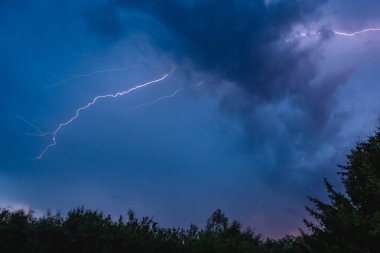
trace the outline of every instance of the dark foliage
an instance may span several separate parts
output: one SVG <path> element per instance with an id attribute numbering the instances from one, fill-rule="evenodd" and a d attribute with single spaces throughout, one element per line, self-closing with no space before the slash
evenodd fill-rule
<path id="1" fill-rule="evenodd" d="M 58 213 L 54 215 L 50 213 L 40 218 L 33 217 L 32 213 L 21 211 L 13 212 L 3 209 L 0 214 L 0 252 L 40 252 L 59 253 L 63 252 L 104 253 L 110 252 L 114 253 L 123 252 L 143 253 L 152 252 L 158 253 L 163 252 L 167 253 L 176 252 L 192 252 L 196 253 L 207 252 L 264 252 L 263 245 L 259 235 L 255 235 L 251 229 L 242 231 L 241 226 L 237 221 L 229 222 L 227 217 L 218 209 L 207 222 L 206 229 L 199 229 L 193 225 L 187 230 L 159 227 L 157 223 L 147 217 L 140 219 L 135 218 L 133 212 L 129 212 L 128 220 L 124 221 L 121 216 L 116 222 L 109 216 L 105 216 L 100 212 L 78 208 L 69 212 L 64 218 Z"/>
<path id="2" fill-rule="evenodd" d="M 326 179 L 325 184 L 329 195 L 330 203 L 326 203 L 314 198 L 309 198 L 314 205 L 314 208 L 307 207 L 307 209 L 316 222 L 305 221 L 306 225 L 310 228 L 314 236 L 309 238 L 309 244 L 312 246 L 313 252 L 332 252 L 337 253 L 341 252 L 348 253 L 352 252 L 359 253 L 365 253 L 380 252 L 380 128 L 375 134 L 367 139 L 367 141 L 358 143 L 348 156 L 346 165 L 340 166 L 340 170 L 339 174 L 345 189 L 345 193 L 338 193 Z"/>

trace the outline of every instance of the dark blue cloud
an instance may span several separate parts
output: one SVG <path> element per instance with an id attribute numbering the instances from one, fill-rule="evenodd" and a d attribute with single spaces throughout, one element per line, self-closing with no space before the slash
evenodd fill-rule
<path id="1" fill-rule="evenodd" d="M 146 27 L 145 31 L 138 25 L 139 31 L 149 34 L 155 45 L 174 55 L 178 60 L 185 61 L 190 59 L 195 69 L 210 72 L 222 78 L 235 82 L 246 91 L 265 99 L 296 90 L 308 83 L 315 73 L 314 67 L 309 55 L 309 50 L 297 50 L 296 45 L 292 43 L 284 43 L 285 38 L 290 32 L 294 25 L 310 21 L 315 18 L 318 6 L 326 2 L 322 0 L 314 1 L 278 1 L 268 4 L 263 1 L 194 1 L 190 3 L 183 1 L 167 1 L 163 4 L 156 1 L 125 1 L 119 0 L 98 8 L 100 11 L 105 8 L 105 13 L 89 15 L 88 19 L 91 26 L 96 26 L 98 17 L 108 16 L 98 27 L 100 33 L 107 25 L 108 20 L 119 18 L 119 22 L 123 23 L 120 16 L 129 16 L 137 18 L 133 24 L 130 18 L 123 24 L 127 31 L 132 30 L 135 23 L 147 22 L 151 19 L 151 26 Z M 106 29 L 112 31 L 116 27 L 112 24 Z M 136 12 L 141 14 L 136 16 Z"/>
<path id="2" fill-rule="evenodd" d="M 333 136 L 339 128 L 339 119 L 333 119 L 334 125 L 328 125 L 335 106 L 334 94 L 339 87 L 345 83 L 353 71 L 350 66 L 332 71 L 316 81 L 320 61 L 319 54 L 324 41 L 331 37 L 331 32 L 320 38 L 310 47 L 302 47 L 299 41 L 286 42 L 286 38 L 292 33 L 294 27 L 316 21 L 320 18 L 319 7 L 323 7 L 326 1 L 191 1 L 167 1 L 163 4 L 156 1 L 127 1 L 117 0 L 107 4 L 105 8 L 113 8 L 117 14 L 127 33 L 137 32 L 132 26 L 141 22 L 150 24 L 142 27 L 137 25 L 139 33 L 146 33 L 154 46 L 172 55 L 183 67 L 189 60 L 193 69 L 207 73 L 215 78 L 215 83 L 210 89 L 220 89 L 217 83 L 232 82 L 236 88 L 226 93 L 222 105 L 224 111 L 243 120 L 247 134 L 244 141 L 248 146 L 249 153 L 258 153 L 265 157 L 274 156 L 276 161 L 268 168 L 264 163 L 257 166 L 263 171 L 260 175 L 272 182 L 275 174 L 294 170 L 296 161 L 311 155 L 324 145 L 324 141 Z M 286 178 L 279 176 L 285 185 L 289 183 Z M 124 24 L 121 17 L 130 17 Z M 260 149 L 272 149 L 269 153 Z M 92 24 L 92 17 L 87 20 Z M 319 169 L 320 174 L 325 173 Z"/>
<path id="3" fill-rule="evenodd" d="M 231 95 L 227 94 L 224 105 L 225 109 L 239 112 L 248 112 L 258 104 L 273 101 L 279 101 L 288 97 L 294 97 L 299 102 L 298 106 L 307 111 L 309 115 L 313 115 L 313 125 L 323 127 L 326 123 L 333 108 L 332 97 L 336 88 L 343 84 L 351 72 L 343 69 L 335 73 L 328 73 L 324 80 L 317 84 L 312 83 L 318 73 L 318 66 L 320 62 L 319 53 L 324 41 L 331 37 L 330 29 L 321 28 L 323 35 L 309 47 L 301 47 L 299 41 L 286 41 L 296 25 L 308 24 L 319 19 L 321 14 L 318 10 L 327 2 L 322 0 L 310 1 L 198 1 L 167 1 L 163 4 L 155 1 L 126 1 L 118 0 L 108 3 L 99 9 L 113 10 L 114 16 L 109 16 L 110 21 L 117 17 L 122 26 L 117 26 L 127 34 L 136 33 L 146 33 L 154 46 L 172 55 L 178 63 L 186 63 L 190 62 L 193 69 L 210 74 L 219 82 L 227 80 L 234 83 L 239 90 Z M 87 16 L 89 24 L 95 28 L 97 15 Z M 99 35 L 102 36 L 102 30 L 108 22 L 104 22 L 99 28 Z M 324 96 L 325 100 L 313 99 L 315 95 Z M 332 78 L 340 75 L 343 70 L 345 78 Z M 319 128 L 312 128 L 312 132 Z"/>
<path id="4" fill-rule="evenodd" d="M 210 88 L 214 90 L 222 89 L 218 83 L 231 82 L 237 88 L 225 93 L 221 108 L 231 117 L 238 116 L 245 126 L 247 134 L 244 141 L 247 145 L 246 152 L 267 158 L 273 157 L 272 165 L 267 165 L 268 161 L 264 161 L 256 166 L 261 171 L 259 175 L 272 184 L 277 177 L 277 186 L 288 185 L 292 182 L 301 183 L 290 175 L 296 171 L 301 170 L 305 164 L 299 165 L 299 161 L 309 159 L 326 147 L 340 129 L 343 119 L 334 114 L 336 103 L 335 92 L 348 81 L 355 68 L 343 65 L 318 77 L 321 60 L 320 55 L 325 42 L 332 38 L 331 28 L 325 27 L 321 24 L 321 36 L 310 46 L 303 47 L 298 40 L 290 41 L 286 40 L 296 26 L 304 25 L 324 19 L 321 10 L 328 1 L 167 1 L 163 4 L 156 1 L 130 1 L 116 0 L 105 4 L 106 9 L 113 9 L 122 25 L 121 29 L 127 36 L 134 33 L 148 35 L 153 46 L 171 55 L 182 67 L 191 62 L 191 68 L 213 76 L 215 84 Z M 310 179 L 319 178 L 332 168 L 326 164 L 339 159 L 333 154 L 325 156 L 326 162 L 322 165 L 318 159 L 311 167 L 323 166 L 306 177 Z M 92 17 L 88 16 L 88 23 L 93 24 Z M 296 190 L 306 186 L 299 186 Z"/>

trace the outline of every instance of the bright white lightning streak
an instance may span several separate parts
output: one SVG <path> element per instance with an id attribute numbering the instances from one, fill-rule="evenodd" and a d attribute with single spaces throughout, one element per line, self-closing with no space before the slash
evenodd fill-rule
<path id="1" fill-rule="evenodd" d="M 56 83 L 57 84 L 46 86 L 49 87 L 55 87 L 59 86 L 64 85 L 64 83 L 77 79 L 86 77 L 90 77 L 95 75 L 98 74 L 111 72 L 122 71 L 128 70 L 140 64 L 134 64 L 134 65 L 126 67 L 120 68 L 113 68 L 101 70 L 97 70 L 86 74 L 76 74 L 71 76 Z"/>
<path id="2" fill-rule="evenodd" d="M 370 32 L 380 32 L 380 28 L 367 28 L 369 29 L 365 29 L 351 33 L 342 32 L 336 31 L 334 31 L 334 34 L 342 36 L 346 36 L 351 37 L 355 36 L 359 34 Z"/>
<path id="3" fill-rule="evenodd" d="M 64 127 L 69 125 L 80 116 L 81 111 L 83 111 L 89 108 L 95 104 L 98 101 L 102 99 L 109 98 L 116 98 L 120 96 L 123 96 L 130 93 L 134 91 L 145 87 L 152 84 L 162 81 L 168 77 L 175 69 L 174 67 L 170 72 L 162 76 L 161 78 L 144 83 L 124 91 L 115 93 L 113 94 L 109 94 L 97 96 L 84 106 L 77 109 L 73 117 L 72 117 L 68 120 L 59 124 L 57 128 L 52 132 L 49 134 L 52 135 L 51 143 L 47 145 L 36 159 L 42 159 L 42 158 L 49 149 L 57 144 L 56 139 L 56 137 L 60 130 Z M 45 133 L 48 134 L 50 133 Z"/>
<path id="4" fill-rule="evenodd" d="M 349 37 L 353 37 L 364 33 L 373 32 L 380 32 L 380 28 L 369 28 L 365 29 L 357 31 L 350 33 L 332 30 L 330 32 L 336 35 L 340 36 Z M 321 36 L 321 32 L 311 31 L 309 32 L 301 32 L 294 35 L 295 38 L 289 38 L 284 41 L 287 42 L 291 42 L 298 38 L 302 38 L 303 39 L 317 36 Z"/>

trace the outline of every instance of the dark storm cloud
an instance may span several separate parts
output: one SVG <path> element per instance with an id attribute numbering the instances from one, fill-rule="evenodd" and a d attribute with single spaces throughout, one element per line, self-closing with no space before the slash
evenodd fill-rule
<path id="1" fill-rule="evenodd" d="M 321 27 L 321 36 L 315 38 L 311 45 L 304 45 L 302 39 L 288 40 L 296 26 L 309 24 L 320 19 L 319 7 L 325 6 L 325 0 L 302 1 L 293 0 L 269 1 L 221 1 L 217 0 L 203 1 L 184 1 L 168 0 L 164 2 L 154 1 L 115 0 L 105 5 L 108 10 L 113 8 L 123 26 L 121 32 L 128 35 L 135 33 L 148 35 L 153 46 L 170 54 L 183 67 L 190 62 L 192 68 L 212 76 L 216 82 L 210 88 L 221 91 L 223 86 L 218 84 L 227 81 L 235 87 L 224 92 L 225 96 L 221 104 L 223 111 L 238 120 L 242 120 L 247 133 L 243 138 L 248 148 L 243 150 L 255 156 L 254 174 L 268 181 L 268 185 L 279 187 L 294 185 L 294 191 L 307 188 L 302 182 L 319 181 L 326 174 L 326 170 L 334 166 L 336 157 L 333 152 L 328 151 L 329 143 L 339 129 L 340 120 L 333 115 L 336 101 L 334 96 L 337 91 L 348 79 L 354 68 L 343 66 L 322 75 L 318 72 L 324 42 L 331 38 L 332 34 L 330 27 Z M 301 161 L 309 161 L 310 172 L 305 172 L 306 165 Z M 318 152 L 327 152 L 318 158 Z M 325 168 L 316 170 L 317 166 Z M 92 21 L 91 15 L 87 21 Z"/>
<path id="2" fill-rule="evenodd" d="M 294 25 L 309 21 L 315 14 L 316 8 L 325 1 L 321 0 L 305 1 L 278 1 L 267 4 L 263 1 L 196 1 L 190 2 L 169 0 L 164 3 L 156 1 L 130 1 L 117 0 L 112 4 L 105 6 L 106 11 L 112 8 L 124 11 L 125 16 L 138 12 L 152 17 L 163 26 L 151 26 L 146 32 L 150 34 L 155 44 L 176 56 L 178 60 L 186 60 L 190 59 L 196 69 L 210 72 L 221 78 L 235 82 L 246 91 L 264 99 L 270 99 L 284 93 L 293 91 L 304 85 L 314 76 L 315 70 L 309 56 L 310 52 L 306 50 L 298 50 L 295 43 L 285 43 L 285 38 L 291 30 Z M 99 31 L 104 30 L 106 25 L 110 30 L 116 29 L 113 25 L 107 26 L 108 20 L 114 20 L 115 16 L 107 15 L 105 22 L 99 25 Z M 169 33 L 173 36 L 169 38 L 161 38 Z M 89 19 L 92 23 L 98 14 Z M 129 29 L 134 29 L 128 24 L 124 24 Z M 158 28 L 163 33 L 157 32 Z"/>
<path id="3" fill-rule="evenodd" d="M 305 91 L 305 95 L 301 99 L 303 100 L 301 104 L 308 104 L 311 115 L 315 118 L 315 122 L 323 123 L 328 121 L 331 115 L 332 110 L 335 106 L 335 100 L 333 95 L 340 85 L 345 84 L 348 80 L 350 76 L 356 68 L 354 66 L 350 66 L 331 73 L 330 73 L 319 83 L 318 87 L 313 87 Z"/>
<path id="4" fill-rule="evenodd" d="M 87 16 L 90 25 L 98 28 L 99 34 L 103 35 L 103 31 L 108 29 L 112 31 L 116 28 L 106 20 L 117 20 L 118 28 L 123 29 L 125 33 L 135 32 L 148 34 L 154 46 L 171 54 L 179 62 L 185 63 L 190 62 L 194 69 L 210 74 L 218 80 L 227 80 L 235 84 L 239 91 L 227 98 L 231 109 L 238 111 L 250 111 L 253 106 L 264 102 L 277 101 L 290 96 L 298 96 L 299 106 L 306 108 L 311 114 L 315 114 L 316 125 L 323 126 L 332 108 L 326 105 L 332 105 L 330 96 L 334 94 L 336 88 L 346 80 L 346 78 L 331 78 L 322 82 L 318 85 L 312 85 L 312 80 L 318 75 L 319 51 L 323 41 L 329 39 L 331 35 L 330 29 L 321 28 L 322 36 L 310 46 L 301 47 L 299 40 L 287 40 L 294 26 L 318 20 L 319 16 L 319 7 L 328 2 L 324 0 L 302 1 L 293 0 L 287 1 L 182 1 L 170 0 L 163 2 L 153 1 L 116 0 L 99 8 L 106 10 L 100 16 L 105 17 L 105 22 L 98 26 L 96 21 L 98 13 Z M 320 96 L 323 92 L 324 99 L 313 99 L 313 94 Z M 333 76 L 338 74 L 331 73 L 327 75 Z"/>

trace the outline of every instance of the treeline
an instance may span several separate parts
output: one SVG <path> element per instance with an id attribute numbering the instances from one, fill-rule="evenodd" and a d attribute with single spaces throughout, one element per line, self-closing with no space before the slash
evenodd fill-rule
<path id="1" fill-rule="evenodd" d="M 43 217 L 34 217 L 31 212 L 20 211 L 12 212 L 3 208 L 0 213 L 0 253 L 37 252 L 61 253 L 71 252 L 94 253 L 178 253 L 313 253 L 380 253 L 380 128 L 376 133 L 365 141 L 358 143 L 347 157 L 347 163 L 339 169 L 338 173 L 345 189 L 343 193 L 337 192 L 329 182 L 324 180 L 330 201 L 326 203 L 314 198 L 309 198 L 312 203 L 312 207 L 306 207 L 310 215 L 309 219 L 304 221 L 309 230 L 301 233 L 298 237 L 287 236 L 280 240 L 274 240 L 264 239 L 249 228 L 244 230 L 238 221 L 231 221 L 218 209 L 207 221 L 205 228 L 199 228 L 193 225 L 186 229 L 163 228 L 150 218 L 137 219 L 131 211 L 125 221 L 122 216 L 116 221 L 98 211 L 87 210 L 83 208 L 76 208 L 63 217 L 58 213 L 54 214 L 48 213 Z"/>
<path id="2" fill-rule="evenodd" d="M 272 241 L 267 244 L 262 241 L 260 236 L 256 235 L 249 229 L 242 231 L 241 226 L 238 222 L 234 221 L 230 223 L 225 215 L 219 210 L 214 213 L 207 222 L 206 228 L 200 229 L 193 225 L 188 230 L 167 228 L 162 228 L 150 218 L 137 219 L 131 211 L 127 220 L 120 217 L 118 221 L 113 221 L 110 216 L 105 216 L 100 212 L 78 208 L 70 211 L 65 218 L 58 214 L 50 214 L 40 218 L 35 218 L 30 214 L 22 211 L 14 212 L 3 210 L 0 217 L 1 222 L 0 229 L 0 252 L 102 252 L 110 252 L 114 253 L 129 252 L 141 253 L 200 252 L 267 252 L 263 248 L 277 248 L 277 242 Z"/>
<path id="3" fill-rule="evenodd" d="M 264 252 L 303 252 L 308 248 L 304 237 L 292 237 L 288 236 L 281 240 L 264 240 L 250 228 L 243 230 L 240 223 L 236 221 L 231 222 L 219 209 L 208 219 L 206 227 L 202 229 L 192 225 L 187 229 L 162 228 L 149 217 L 138 219 L 130 210 L 128 219 L 124 220 L 121 216 L 117 221 L 112 220 L 110 216 L 105 216 L 100 212 L 78 208 L 68 212 L 67 217 L 62 217 L 59 213 L 47 215 L 39 218 L 33 217 L 32 213 L 27 213 L 21 210 L 14 212 L 3 210 L 0 215 L 0 252 L 85 252 L 119 253 L 123 252 L 160 253 L 182 252 L 187 253 L 216 252 L 220 253 L 241 252 Z"/>

